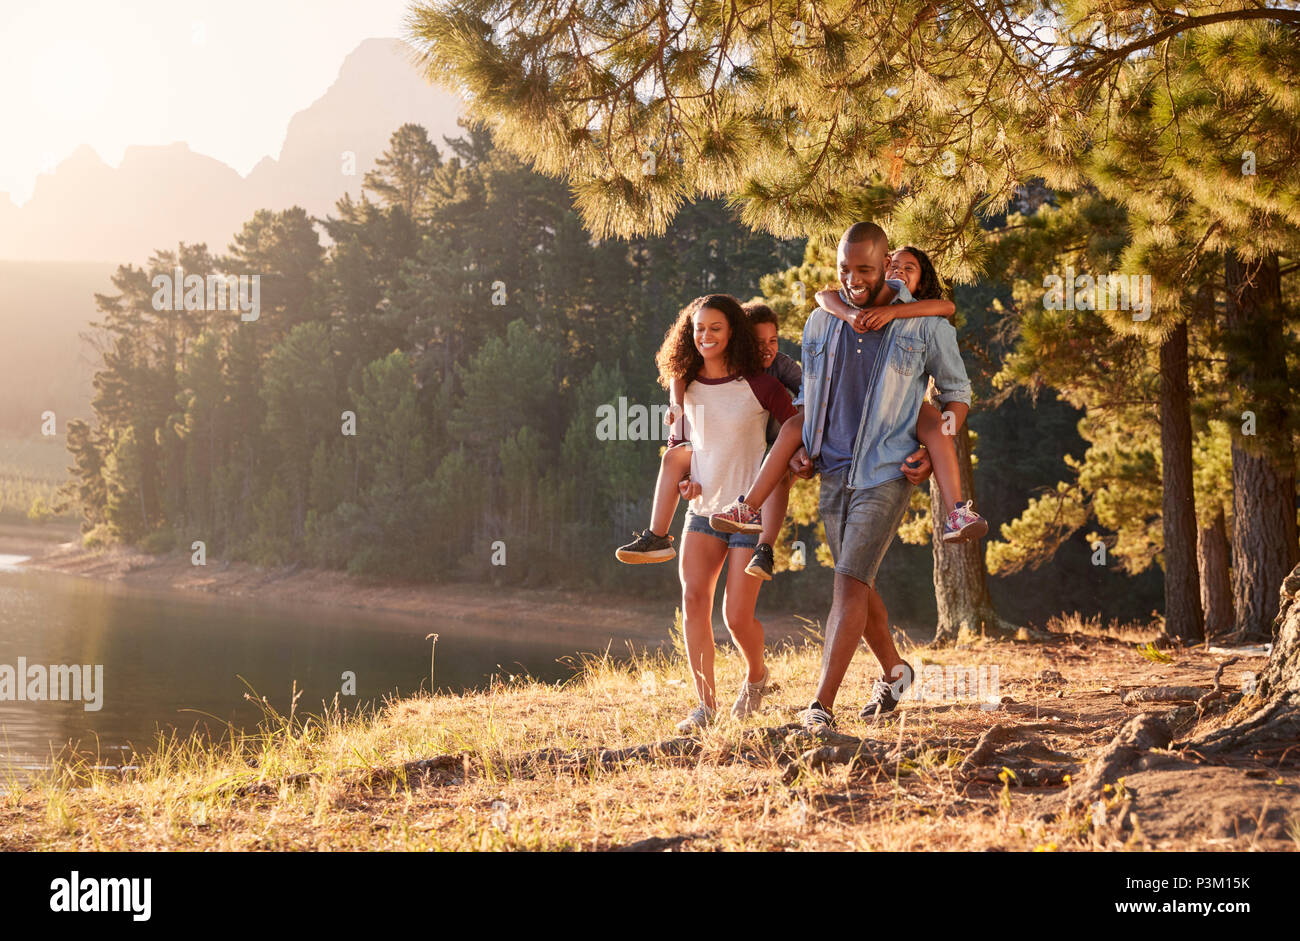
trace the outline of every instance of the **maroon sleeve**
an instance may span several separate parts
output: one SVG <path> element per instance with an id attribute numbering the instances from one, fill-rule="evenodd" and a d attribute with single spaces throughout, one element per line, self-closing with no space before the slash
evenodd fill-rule
<path id="1" fill-rule="evenodd" d="M 796 413 L 789 392 L 779 380 L 767 373 L 746 377 L 751 389 L 761 406 L 779 422 L 783 423 Z"/>

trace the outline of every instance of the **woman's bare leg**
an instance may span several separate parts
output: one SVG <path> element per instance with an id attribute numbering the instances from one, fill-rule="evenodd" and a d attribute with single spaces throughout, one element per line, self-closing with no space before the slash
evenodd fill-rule
<path id="1" fill-rule="evenodd" d="M 728 549 L 728 570 L 724 596 L 724 620 L 733 640 L 747 663 L 747 682 L 758 683 L 762 678 L 765 671 L 764 658 L 764 633 L 762 624 L 755 616 L 756 599 L 763 581 L 747 575 L 744 569 L 753 551 L 748 548 Z"/>
<path id="2" fill-rule="evenodd" d="M 941 502 L 946 512 L 951 512 L 962 499 L 960 471 L 953 437 L 943 432 L 943 419 L 939 410 L 928 402 L 923 402 L 919 411 L 916 429 L 917 438 L 928 449 L 934 470 L 934 478 L 940 489 Z"/>
<path id="3" fill-rule="evenodd" d="M 666 450 L 661 460 L 661 465 L 657 480 L 650 524 L 651 533 L 658 536 L 666 536 L 671 526 L 679 497 L 678 486 L 682 478 L 690 473 L 692 452 L 688 445 L 680 445 Z"/>
<path id="4" fill-rule="evenodd" d="M 714 675 L 715 648 L 711 619 L 716 583 L 727 553 L 727 546 L 724 541 L 704 533 L 692 532 L 683 534 L 681 551 L 679 555 L 679 572 L 682 588 L 683 631 L 691 673 L 699 700 L 711 710 L 716 710 Z"/>

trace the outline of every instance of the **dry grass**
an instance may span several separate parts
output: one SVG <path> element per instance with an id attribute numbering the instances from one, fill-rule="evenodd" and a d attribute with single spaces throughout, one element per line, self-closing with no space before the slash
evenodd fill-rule
<path id="1" fill-rule="evenodd" d="M 1121 830 L 1089 814 L 1044 819 L 1042 812 L 1062 788 L 1019 788 L 1014 781 L 966 782 L 956 768 L 981 733 L 996 722 L 1058 722 L 1033 746 L 1080 763 L 1113 735 L 1114 726 L 1130 713 L 1113 694 L 1117 676 L 1147 682 L 1180 668 L 1196 676 L 1213 670 L 1212 660 L 1153 665 L 1127 645 L 1099 640 L 1082 647 L 1077 637 L 1047 644 L 980 643 L 960 648 L 911 648 L 912 663 L 997 664 L 1010 702 L 991 712 L 971 703 L 905 702 L 900 719 L 877 728 L 855 717 L 873 675 L 861 651 L 837 703 L 841 733 L 911 748 L 914 757 L 891 768 L 844 764 L 809 770 L 796 757 L 811 743 L 778 730 L 811 696 L 821 648 L 816 644 L 785 644 L 770 652 L 770 668 L 780 687 L 761 713 L 741 723 L 726 720 L 705 734 L 698 755 L 604 765 L 581 755 L 675 738 L 673 726 L 693 705 L 681 659 L 676 653 L 586 661 L 571 681 L 553 686 L 518 677 L 471 696 L 420 696 L 391 703 L 370 716 L 281 717 L 268 709 L 263 730 L 215 745 L 172 741 L 137 759 L 140 769 L 125 776 L 73 760 L 25 787 L 12 782 L 0 800 L 0 849 L 563 850 L 623 848 L 856 850 L 1174 848 L 1210 846 L 1210 836 L 1155 833 L 1149 822 Z M 734 652 L 719 650 L 720 702 L 739 685 L 743 666 Z M 1297 808 L 1297 774 L 1265 782 L 1275 806 Z M 401 773 L 405 762 L 452 755 L 427 775 Z M 1106 798 L 1110 817 L 1131 797 L 1122 786 Z M 1283 820 L 1276 843 L 1295 846 Z M 1068 674 L 1063 682 L 1041 678 L 1048 669 Z"/>

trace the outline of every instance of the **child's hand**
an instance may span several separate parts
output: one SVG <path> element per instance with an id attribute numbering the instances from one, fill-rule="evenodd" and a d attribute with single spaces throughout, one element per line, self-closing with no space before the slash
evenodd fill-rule
<path id="1" fill-rule="evenodd" d="M 694 481 L 691 477 L 687 476 L 682 478 L 678 485 L 679 492 L 684 500 L 689 501 L 702 494 L 702 487 L 699 483 Z"/>
<path id="2" fill-rule="evenodd" d="M 881 330 L 897 317 L 891 306 L 868 308 L 859 316 L 869 330 Z"/>
<path id="3" fill-rule="evenodd" d="M 918 485 L 930 477 L 933 469 L 927 448 L 921 446 L 906 458 L 899 468 L 912 485 Z"/>
<path id="4" fill-rule="evenodd" d="M 864 333 L 871 329 L 869 325 L 870 309 L 864 309 L 856 314 L 851 324 L 856 332 L 860 333 Z"/>

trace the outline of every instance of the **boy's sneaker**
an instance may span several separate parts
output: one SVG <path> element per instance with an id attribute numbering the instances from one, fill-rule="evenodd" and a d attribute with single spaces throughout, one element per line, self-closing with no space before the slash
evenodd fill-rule
<path id="1" fill-rule="evenodd" d="M 867 703 L 860 712 L 860 717 L 867 719 L 881 716 L 893 712 L 897 706 L 902 695 L 904 695 L 913 683 L 915 674 L 910 665 L 903 661 L 905 672 L 901 678 L 893 683 L 882 677 L 874 682 L 871 695 Z"/>
<path id="2" fill-rule="evenodd" d="M 728 506 L 723 511 L 710 515 L 710 522 L 711 527 L 719 532 L 730 533 L 758 533 L 762 531 L 761 510 L 754 510 L 743 502 L 745 496 L 741 495 L 739 499 Z"/>
<path id="3" fill-rule="evenodd" d="M 619 561 L 629 564 L 639 564 L 665 562 L 674 558 L 676 554 L 671 535 L 657 536 L 648 529 L 642 532 L 634 532 L 635 540 L 615 551 Z"/>
<path id="4" fill-rule="evenodd" d="M 942 541 L 946 543 L 962 543 L 983 537 L 988 531 L 988 522 L 973 510 L 973 500 L 956 505 L 945 520 Z"/>
<path id="5" fill-rule="evenodd" d="M 834 729 L 834 716 L 815 699 L 810 706 L 798 714 L 798 719 L 803 728 L 809 731 L 814 732 L 824 729 Z"/>
<path id="6" fill-rule="evenodd" d="M 764 675 L 758 683 L 743 683 L 738 696 L 731 710 L 732 718 L 743 719 L 759 709 L 764 695 L 767 691 L 770 677 L 770 672 L 765 668 Z"/>
<path id="7" fill-rule="evenodd" d="M 774 556 L 772 547 L 766 543 L 761 543 L 756 546 L 753 556 L 745 569 L 746 574 L 765 580 L 772 580 L 773 576 Z"/>
<path id="8" fill-rule="evenodd" d="M 678 723 L 676 727 L 677 731 L 686 734 L 702 729 L 711 724 L 714 718 L 713 711 L 701 703 L 689 714 L 687 718 Z"/>

